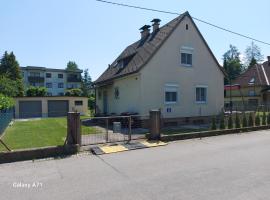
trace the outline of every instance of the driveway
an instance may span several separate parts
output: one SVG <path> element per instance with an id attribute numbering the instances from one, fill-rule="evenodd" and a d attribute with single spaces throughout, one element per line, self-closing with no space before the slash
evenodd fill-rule
<path id="1" fill-rule="evenodd" d="M 92 200 L 100 199 L 117 200 L 121 199 L 128 200 L 155 200 L 160 199 L 168 200 L 172 199 L 181 200 L 246 200 L 269 199 L 270 193 L 270 131 L 259 131 L 254 133 L 230 135 L 174 142 L 166 146 L 98 156 L 84 154 L 57 160 L 47 160 L 31 161 L 0 165 L 0 183 L 1 199 L 64 199 L 83 199 Z"/>

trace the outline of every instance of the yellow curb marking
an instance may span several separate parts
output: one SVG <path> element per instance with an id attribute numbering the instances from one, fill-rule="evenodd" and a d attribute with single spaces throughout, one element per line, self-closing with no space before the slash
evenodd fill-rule
<path id="1" fill-rule="evenodd" d="M 148 147 L 152 147 L 161 146 L 167 145 L 168 144 L 160 141 L 154 142 L 143 141 L 141 142 L 140 143 Z"/>
<path id="2" fill-rule="evenodd" d="M 104 146 L 99 148 L 105 153 L 113 153 L 118 152 L 125 151 L 129 150 L 127 148 L 121 145 L 118 145 L 114 146 Z"/>

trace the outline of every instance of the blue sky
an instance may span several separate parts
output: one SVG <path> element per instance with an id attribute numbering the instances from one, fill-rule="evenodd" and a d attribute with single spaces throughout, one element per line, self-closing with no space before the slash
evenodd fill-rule
<path id="1" fill-rule="evenodd" d="M 82 69 L 88 68 L 93 80 L 95 80 L 119 54 L 128 45 L 140 38 L 139 28 L 145 24 L 151 24 L 150 21 L 154 18 L 161 18 L 161 26 L 177 16 L 172 15 L 115 6 L 102 3 L 92 0 L 1 0 L 0 3 L 1 10 L 0 15 L 1 22 L 0 37 L 0 55 L 6 51 L 13 51 L 15 54 L 21 66 L 42 66 L 54 68 L 65 68 L 66 64 L 69 60 L 75 61 Z M 164 1 L 150 0 L 111 0 L 113 1 L 181 13 L 187 10 L 193 16 L 232 30 L 251 36 L 266 42 L 270 43 L 270 0 L 264 0 L 250 1 L 242 0 L 229 0 L 225 1 L 207 0 L 202 1 L 194 0 L 185 1 L 177 0 L 168 0 Z M 251 41 L 222 31 L 195 21 L 217 59 L 222 62 L 221 57 L 231 44 L 235 45 L 242 53 Z M 270 54 L 270 46 L 256 43 L 261 49 L 265 57 Z"/>

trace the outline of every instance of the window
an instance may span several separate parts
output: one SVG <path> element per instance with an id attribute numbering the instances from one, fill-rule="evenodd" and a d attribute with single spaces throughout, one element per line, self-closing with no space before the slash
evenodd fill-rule
<path id="1" fill-rule="evenodd" d="M 51 78 L 51 73 L 46 73 L 46 78 Z"/>
<path id="2" fill-rule="evenodd" d="M 58 74 L 58 78 L 63 78 L 63 74 Z"/>
<path id="3" fill-rule="evenodd" d="M 254 90 L 250 90 L 248 93 L 249 96 L 255 96 L 255 94 L 256 94 Z"/>
<path id="4" fill-rule="evenodd" d="M 63 88 L 64 86 L 64 84 L 62 83 L 58 83 L 58 88 Z"/>
<path id="5" fill-rule="evenodd" d="M 115 87 L 114 92 L 115 99 L 119 99 L 119 88 L 117 87 Z"/>
<path id="6" fill-rule="evenodd" d="M 52 88 L 52 83 L 46 83 L 46 88 Z"/>
<path id="7" fill-rule="evenodd" d="M 177 102 L 178 94 L 177 96 L 178 85 L 174 84 L 166 84 L 165 87 L 165 104 L 173 104 Z"/>
<path id="8" fill-rule="evenodd" d="M 75 106 L 79 106 L 83 105 L 83 101 L 75 101 Z"/>
<path id="9" fill-rule="evenodd" d="M 188 30 L 188 24 L 186 24 L 186 30 Z"/>
<path id="10" fill-rule="evenodd" d="M 206 103 L 207 99 L 207 87 L 205 86 L 201 87 L 196 87 L 196 103 Z"/>
<path id="11" fill-rule="evenodd" d="M 192 62 L 193 64 L 192 60 L 193 48 L 191 47 L 182 46 L 181 49 L 181 65 L 186 66 L 192 66 Z"/>
<path id="12" fill-rule="evenodd" d="M 40 77 L 40 73 L 38 72 L 30 72 L 30 77 Z"/>

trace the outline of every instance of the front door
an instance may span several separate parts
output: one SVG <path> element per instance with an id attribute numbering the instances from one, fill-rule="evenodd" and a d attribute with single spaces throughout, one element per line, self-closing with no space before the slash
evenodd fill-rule
<path id="1" fill-rule="evenodd" d="M 108 100 L 107 91 L 103 91 L 103 113 L 106 114 L 108 113 Z"/>

